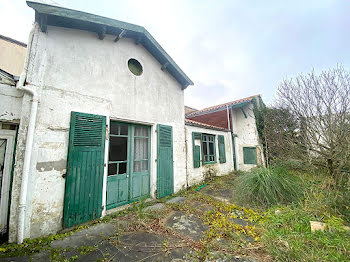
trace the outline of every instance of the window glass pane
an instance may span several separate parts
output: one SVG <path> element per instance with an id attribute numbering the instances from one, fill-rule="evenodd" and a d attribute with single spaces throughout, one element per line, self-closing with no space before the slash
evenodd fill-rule
<path id="1" fill-rule="evenodd" d="M 109 152 L 109 161 L 123 161 L 127 160 L 127 138 L 121 137 L 110 137 Z"/>
<path id="2" fill-rule="evenodd" d="M 119 134 L 118 132 L 119 128 L 119 124 L 115 122 L 111 121 L 110 126 L 110 134 L 118 135 Z"/>
<path id="3" fill-rule="evenodd" d="M 128 125 L 126 124 L 120 124 L 120 135 L 128 135 Z"/>
<path id="4" fill-rule="evenodd" d="M 143 127 L 142 135 L 148 137 L 148 129 L 150 128 L 146 127 Z"/>
<path id="5" fill-rule="evenodd" d="M 134 135 L 137 136 L 142 136 L 142 127 L 138 126 L 137 125 L 134 129 Z"/>
<path id="6" fill-rule="evenodd" d="M 207 148 L 207 142 L 203 142 L 203 154 L 204 156 L 208 155 Z"/>
<path id="7" fill-rule="evenodd" d="M 117 165 L 116 163 L 114 164 L 109 164 L 108 167 L 108 175 L 116 175 L 117 173 Z"/>
<path id="8" fill-rule="evenodd" d="M 119 163 L 119 170 L 118 174 L 124 174 L 128 171 L 126 171 L 127 167 L 127 163 Z"/>
<path id="9" fill-rule="evenodd" d="M 134 141 L 134 160 L 137 160 L 148 159 L 148 138 L 135 138 Z"/>
<path id="10" fill-rule="evenodd" d="M 214 143 L 210 142 L 209 145 L 209 155 L 214 155 Z"/>
<path id="11" fill-rule="evenodd" d="M 141 161 L 134 161 L 134 172 L 140 172 L 141 170 Z"/>
<path id="12" fill-rule="evenodd" d="M 141 164 L 141 170 L 143 171 L 147 171 L 148 169 L 148 161 L 146 160 L 147 161 L 142 161 Z"/>

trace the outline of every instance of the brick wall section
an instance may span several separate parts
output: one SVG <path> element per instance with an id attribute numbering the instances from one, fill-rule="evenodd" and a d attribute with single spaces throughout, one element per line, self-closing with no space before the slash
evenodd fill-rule
<path id="1" fill-rule="evenodd" d="M 198 116 L 190 117 L 187 118 L 198 122 L 204 123 L 223 128 L 228 129 L 227 116 L 227 112 L 226 110 L 222 110 L 224 111 L 215 112 L 202 115 Z M 230 122 L 231 120 L 231 109 L 230 111 Z"/>

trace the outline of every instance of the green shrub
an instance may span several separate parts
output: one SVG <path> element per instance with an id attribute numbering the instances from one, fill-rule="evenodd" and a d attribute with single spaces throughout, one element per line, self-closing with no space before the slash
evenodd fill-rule
<path id="1" fill-rule="evenodd" d="M 234 190 L 234 196 L 235 200 L 242 204 L 247 204 L 255 206 L 261 205 L 268 206 L 274 205 L 278 203 L 290 203 L 296 201 L 302 195 L 303 191 L 299 179 L 295 176 L 291 174 L 284 168 L 278 167 L 265 168 L 261 167 L 239 176 L 236 180 L 236 184 Z"/>

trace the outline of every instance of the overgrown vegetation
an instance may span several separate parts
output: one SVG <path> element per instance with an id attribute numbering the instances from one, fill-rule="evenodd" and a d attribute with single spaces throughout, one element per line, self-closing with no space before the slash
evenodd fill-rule
<path id="1" fill-rule="evenodd" d="M 299 178 L 293 175 L 284 168 L 280 167 L 274 167 L 266 168 L 263 167 L 252 170 L 251 172 L 245 173 L 237 177 L 235 186 L 234 187 L 234 199 L 240 203 L 255 206 L 260 205 L 267 206 L 271 206 L 280 203 L 291 203 L 299 199 L 302 195 L 303 190 Z"/>

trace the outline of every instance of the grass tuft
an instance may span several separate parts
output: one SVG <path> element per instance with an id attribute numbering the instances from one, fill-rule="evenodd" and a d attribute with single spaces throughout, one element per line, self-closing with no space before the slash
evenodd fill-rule
<path id="1" fill-rule="evenodd" d="M 271 206 L 280 203 L 290 203 L 298 200 L 301 195 L 302 197 L 303 191 L 299 179 L 290 173 L 285 169 L 281 167 L 277 167 L 265 168 L 261 167 L 253 170 L 251 172 L 245 173 L 237 177 L 235 186 L 234 187 L 234 199 L 241 204 Z"/>

